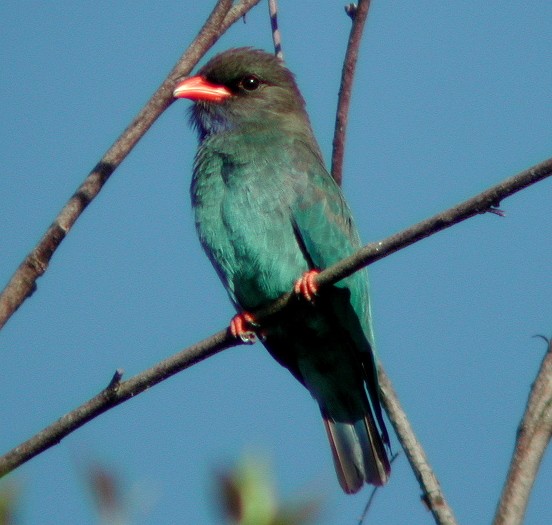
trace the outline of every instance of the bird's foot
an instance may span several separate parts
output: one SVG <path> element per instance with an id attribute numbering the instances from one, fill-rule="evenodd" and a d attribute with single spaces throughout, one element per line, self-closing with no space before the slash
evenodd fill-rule
<path id="1" fill-rule="evenodd" d="M 300 279 L 295 282 L 294 289 L 295 293 L 305 298 L 309 302 L 314 302 L 315 297 L 318 293 L 319 288 L 313 279 L 321 272 L 318 270 L 309 270 L 302 275 Z"/>
<path id="2" fill-rule="evenodd" d="M 254 316 L 247 312 L 241 312 L 233 317 L 230 323 L 230 331 L 233 337 L 241 339 L 242 342 L 246 344 L 253 344 L 257 341 L 257 336 L 253 328 L 259 326 Z"/>

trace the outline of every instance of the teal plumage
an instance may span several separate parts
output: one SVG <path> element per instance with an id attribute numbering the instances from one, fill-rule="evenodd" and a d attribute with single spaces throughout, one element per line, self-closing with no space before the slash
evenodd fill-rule
<path id="1" fill-rule="evenodd" d="M 198 131 L 200 142 L 195 162 L 191 190 L 197 230 L 201 243 L 239 312 L 247 312 L 267 304 L 289 291 L 305 272 L 324 269 L 354 252 L 361 245 L 350 212 L 339 188 L 325 168 L 319 148 L 313 135 L 303 100 L 291 73 L 272 55 L 248 48 L 230 50 L 215 57 L 202 68 L 197 75 L 178 84 L 174 96 L 194 100 L 190 119 Z M 367 275 L 361 271 L 320 292 L 313 302 L 299 299 L 262 329 L 263 343 L 276 360 L 288 369 L 311 393 L 318 403 L 325 423 L 339 480 L 346 493 L 358 492 L 364 482 L 380 485 L 387 481 L 390 469 L 384 445 L 388 439 L 380 408 Z"/>

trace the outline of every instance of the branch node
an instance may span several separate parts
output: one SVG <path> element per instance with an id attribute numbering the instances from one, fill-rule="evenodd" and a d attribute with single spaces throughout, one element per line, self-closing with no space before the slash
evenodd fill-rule
<path id="1" fill-rule="evenodd" d="M 350 3 L 344 7 L 346 13 L 354 22 L 357 13 L 358 7 L 358 5 L 354 3 Z"/>
<path id="2" fill-rule="evenodd" d="M 122 377 L 124 373 L 124 369 L 120 368 L 117 368 L 109 384 L 108 385 L 105 390 L 108 391 L 116 391 L 118 388 L 120 384 Z"/>
<path id="3" fill-rule="evenodd" d="M 486 212 L 494 214 L 501 217 L 505 217 L 506 215 L 505 211 L 497 207 L 493 206 L 490 207 L 490 208 L 486 210 Z"/>

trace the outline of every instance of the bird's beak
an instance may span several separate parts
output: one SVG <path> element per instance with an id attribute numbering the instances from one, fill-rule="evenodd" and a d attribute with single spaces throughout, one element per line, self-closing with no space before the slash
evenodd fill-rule
<path id="1" fill-rule="evenodd" d="M 208 81 L 204 77 L 198 76 L 194 76 L 185 79 L 177 84 L 173 94 L 174 98 L 186 98 L 195 101 L 205 101 L 219 103 L 230 97 L 232 93 L 228 88 L 222 85 L 214 84 Z"/>

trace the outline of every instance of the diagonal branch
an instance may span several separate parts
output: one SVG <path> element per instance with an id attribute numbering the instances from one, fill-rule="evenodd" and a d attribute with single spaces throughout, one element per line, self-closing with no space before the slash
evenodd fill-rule
<path id="1" fill-rule="evenodd" d="M 16 447 L 0 458 L 0 478 L 37 455 L 60 442 L 63 438 L 106 411 L 118 405 L 182 370 L 191 366 L 215 354 L 224 349 L 237 345 L 238 341 L 231 337 L 225 329 L 210 337 L 164 360 L 126 381 L 120 381 L 121 371 L 117 371 L 107 387 L 94 397 L 59 419 L 28 440 Z"/>
<path id="2" fill-rule="evenodd" d="M 552 437 L 552 339 L 548 343 L 548 348 L 535 381 L 532 386 L 524 415 L 518 431 L 515 447 L 507 477 L 493 523 L 495 525 L 517 525 L 523 523 L 524 516 L 532 487 L 536 478 L 538 470 L 546 449 Z"/>
<path id="3" fill-rule="evenodd" d="M 176 79 L 189 73 L 201 58 L 235 21 L 257 4 L 261 0 L 242 0 L 232 8 L 232 0 L 219 0 L 206 22 L 194 40 L 166 78 L 144 107 L 100 160 L 64 207 L 38 243 L 22 262 L 0 295 L 0 330 L 25 299 L 35 291 L 37 279 L 44 274 L 54 253 L 72 227 L 88 205 L 99 193 L 106 181 L 156 120 L 173 101 L 172 91 Z"/>
<path id="4" fill-rule="evenodd" d="M 333 142 L 331 174 L 335 181 L 341 186 L 342 181 L 345 146 L 346 131 L 354 77 L 360 44 L 365 23 L 370 6 L 370 0 L 359 0 L 358 5 L 350 4 L 345 8 L 347 14 L 352 18 L 352 25 L 343 66 L 340 88 L 339 93 Z"/>
<path id="5" fill-rule="evenodd" d="M 354 254 L 325 270 L 316 276 L 314 280 L 319 287 L 332 284 L 348 276 L 362 268 L 420 240 L 474 216 L 487 212 L 493 212 L 502 200 L 531 185 L 552 175 L 552 157 L 509 178 L 477 195 L 449 209 L 393 235 L 382 241 L 370 243 L 362 248 Z M 292 294 L 288 293 L 261 311 L 255 313 L 256 318 L 261 319 L 266 316 L 272 315 L 286 304 Z"/>
<path id="6" fill-rule="evenodd" d="M 378 374 L 381 391 L 382 404 L 397 434 L 398 438 L 421 488 L 423 493 L 423 501 L 431 511 L 437 525 L 456 525 L 456 519 L 442 492 L 439 482 L 430 465 L 427 457 L 411 426 L 406 414 L 401 405 L 390 380 L 382 366 L 380 364 Z"/>
<path id="7" fill-rule="evenodd" d="M 41 452 L 59 443 L 61 439 L 94 418 L 111 408 L 142 392 L 182 370 L 232 346 L 236 346 L 240 342 L 229 336 L 227 328 L 173 356 L 126 381 L 113 380 L 108 387 L 96 396 L 9 452 L 0 458 L 0 477 L 13 470 Z M 359 269 L 418 241 L 475 215 L 491 210 L 503 199 L 532 184 L 552 175 L 552 158 L 509 178 L 474 197 L 464 202 L 381 241 L 367 245 L 351 256 L 318 274 L 316 281 L 319 286 L 328 286 L 350 275 Z M 258 320 L 262 320 L 284 308 L 293 294 L 289 293 L 262 310 L 254 313 Z"/>

